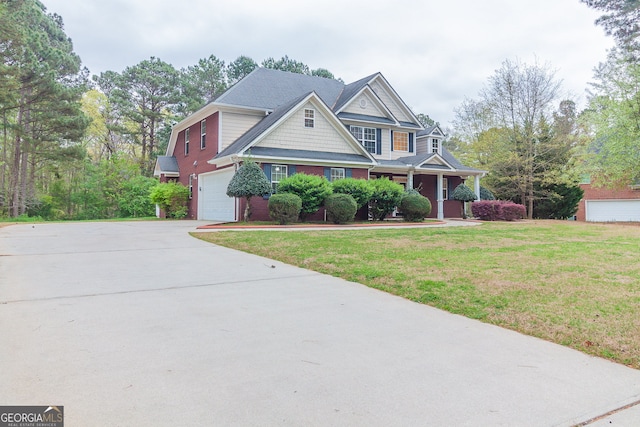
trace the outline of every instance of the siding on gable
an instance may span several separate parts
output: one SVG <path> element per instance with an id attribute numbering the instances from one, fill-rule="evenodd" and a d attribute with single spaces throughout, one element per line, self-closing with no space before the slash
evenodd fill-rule
<path id="1" fill-rule="evenodd" d="M 377 117 L 382 117 L 387 118 L 387 116 L 372 100 L 368 95 L 363 94 L 351 101 L 351 103 L 344 109 L 341 111 L 348 113 L 359 114 Z"/>
<path id="2" fill-rule="evenodd" d="M 428 144 L 431 139 L 430 137 L 428 138 L 423 137 L 421 138 L 416 138 L 416 153 L 414 154 L 421 154 L 428 153 Z"/>
<path id="3" fill-rule="evenodd" d="M 221 139 L 219 148 L 219 152 L 223 150 L 246 132 L 261 120 L 264 118 L 264 115 L 257 115 L 241 114 L 225 112 L 220 112 L 221 120 Z"/>
<path id="4" fill-rule="evenodd" d="M 385 105 L 391 112 L 395 117 L 398 121 L 410 122 L 414 120 L 405 114 L 396 101 L 394 97 L 384 90 L 378 83 L 374 83 L 372 88 Z"/>
<path id="5" fill-rule="evenodd" d="M 307 103 L 297 111 L 256 146 L 263 147 L 305 150 L 339 153 L 360 154 L 346 142 L 344 138 L 331 124 L 325 117 L 320 114 L 320 110 L 311 103 Z M 314 128 L 304 128 L 304 110 L 310 108 L 315 110 L 315 124 Z"/>

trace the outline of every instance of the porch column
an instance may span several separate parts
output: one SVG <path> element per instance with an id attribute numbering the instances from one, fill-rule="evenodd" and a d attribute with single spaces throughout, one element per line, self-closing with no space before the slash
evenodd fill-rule
<path id="1" fill-rule="evenodd" d="M 443 188 L 443 174 L 438 174 L 437 177 L 437 193 L 436 197 L 438 208 L 437 219 L 441 219 L 440 220 L 444 219 L 444 211 Z"/>
<path id="2" fill-rule="evenodd" d="M 413 178 L 414 174 L 412 170 L 409 170 L 407 174 L 407 190 L 415 188 L 414 187 Z"/>
<path id="3" fill-rule="evenodd" d="M 480 201 L 480 177 L 479 175 L 475 175 L 474 180 L 474 191 L 476 196 L 476 200 Z"/>

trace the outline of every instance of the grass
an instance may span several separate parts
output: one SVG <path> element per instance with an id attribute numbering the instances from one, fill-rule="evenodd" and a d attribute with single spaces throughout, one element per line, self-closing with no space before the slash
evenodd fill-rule
<path id="1" fill-rule="evenodd" d="M 478 227 L 365 229 L 358 230 L 312 231 L 308 230 L 287 232 L 261 231 L 194 233 L 196 237 L 220 245 L 230 247 L 367 285 L 418 302 L 551 341 L 640 369 L 640 227 L 636 225 L 592 224 L 558 221 L 529 221 L 514 223 L 486 223 Z"/>

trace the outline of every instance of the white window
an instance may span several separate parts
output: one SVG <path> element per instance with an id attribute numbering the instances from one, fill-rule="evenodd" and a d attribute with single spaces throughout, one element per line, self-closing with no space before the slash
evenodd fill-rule
<path id="1" fill-rule="evenodd" d="M 432 138 L 432 153 L 439 153 L 439 146 L 440 144 L 439 139 L 435 138 Z"/>
<path id="2" fill-rule="evenodd" d="M 332 182 L 341 179 L 345 178 L 346 174 L 345 173 L 345 169 L 343 168 L 331 168 L 330 175 L 330 181 Z"/>
<path id="3" fill-rule="evenodd" d="M 350 130 L 352 134 L 364 147 L 368 152 L 375 154 L 376 152 L 376 128 L 371 128 L 356 126 L 350 126 Z"/>
<path id="4" fill-rule="evenodd" d="M 442 199 L 444 200 L 448 200 L 448 178 L 443 178 L 442 183 Z"/>
<path id="5" fill-rule="evenodd" d="M 406 132 L 393 132 L 393 151 L 409 151 L 409 134 Z"/>
<path id="6" fill-rule="evenodd" d="M 304 112 L 304 126 L 307 128 L 314 128 L 315 116 L 315 111 L 312 109 L 305 109 Z"/>
<path id="7" fill-rule="evenodd" d="M 201 121 L 201 130 L 200 145 L 201 149 L 204 149 L 206 146 L 206 119 Z"/>
<path id="8" fill-rule="evenodd" d="M 189 128 L 188 128 L 186 129 L 185 130 L 185 140 L 184 144 L 185 150 L 185 155 L 188 155 L 189 153 Z"/>
<path id="9" fill-rule="evenodd" d="M 271 178 L 272 192 L 275 193 L 277 192 L 277 186 L 280 181 L 288 176 L 288 165 L 271 165 Z"/>
<path id="10" fill-rule="evenodd" d="M 194 175 L 192 174 L 190 175 L 189 176 L 188 184 L 189 194 L 189 198 L 190 200 L 193 196 L 193 183 Z"/>

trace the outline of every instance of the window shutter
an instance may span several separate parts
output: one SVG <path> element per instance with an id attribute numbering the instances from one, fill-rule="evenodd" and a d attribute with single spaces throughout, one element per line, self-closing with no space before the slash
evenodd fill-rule
<path id="1" fill-rule="evenodd" d="M 376 130 L 376 153 L 377 155 L 381 155 L 382 153 L 382 129 L 378 128 Z"/>
<path id="2" fill-rule="evenodd" d="M 352 177 L 352 168 L 346 168 L 345 173 L 345 177 L 350 178 Z"/>
<path id="3" fill-rule="evenodd" d="M 331 180 L 331 168 L 329 167 L 325 167 L 324 170 L 324 174 L 325 178 L 329 181 Z"/>
<path id="4" fill-rule="evenodd" d="M 296 172 L 296 165 L 289 165 L 288 168 L 288 176 L 291 176 L 295 174 Z"/>
<path id="5" fill-rule="evenodd" d="M 409 152 L 414 152 L 414 133 L 409 133 Z"/>
<path id="6" fill-rule="evenodd" d="M 270 183 L 271 181 L 271 164 L 265 163 L 263 163 L 263 170 Z"/>
<path id="7" fill-rule="evenodd" d="M 393 140 L 393 130 L 390 130 L 390 151 L 394 151 Z"/>
<path id="8" fill-rule="evenodd" d="M 266 176 L 268 181 L 271 183 L 271 164 L 265 163 L 262 164 L 263 168 L 263 172 L 264 172 Z M 268 199 L 269 199 L 271 194 L 269 193 L 267 193 L 263 195 L 263 199 L 267 200 Z"/>

